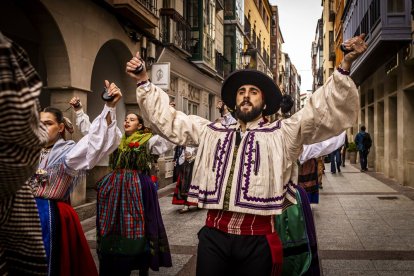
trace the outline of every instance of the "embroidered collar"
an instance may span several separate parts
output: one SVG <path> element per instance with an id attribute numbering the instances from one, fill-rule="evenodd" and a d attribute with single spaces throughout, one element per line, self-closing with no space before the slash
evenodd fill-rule
<path id="1" fill-rule="evenodd" d="M 246 129 L 247 131 L 255 129 L 264 127 L 265 126 L 269 125 L 268 121 L 267 123 L 262 117 L 254 121 L 248 122 L 246 125 Z M 237 124 L 235 126 L 236 129 L 240 129 L 240 124 L 238 121 Z"/>

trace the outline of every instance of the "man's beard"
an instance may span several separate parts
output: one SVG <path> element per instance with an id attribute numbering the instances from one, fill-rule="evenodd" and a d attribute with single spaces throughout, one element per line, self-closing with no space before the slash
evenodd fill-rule
<path id="1" fill-rule="evenodd" d="M 263 103 L 259 106 L 253 106 L 250 102 L 246 102 L 252 106 L 252 107 L 251 111 L 245 112 L 241 111 L 241 106 L 247 101 L 243 101 L 243 102 L 236 106 L 235 114 L 237 118 L 245 123 L 252 121 L 261 115 L 263 111 L 264 103 Z"/>

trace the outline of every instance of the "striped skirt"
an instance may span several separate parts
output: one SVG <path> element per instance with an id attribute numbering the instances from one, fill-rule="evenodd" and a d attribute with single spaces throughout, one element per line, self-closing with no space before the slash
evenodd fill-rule
<path id="1" fill-rule="evenodd" d="M 42 232 L 38 212 L 31 188 L 25 183 L 14 197 L 0 201 L 0 275 L 47 275 L 47 263 L 45 250 L 42 239 Z"/>

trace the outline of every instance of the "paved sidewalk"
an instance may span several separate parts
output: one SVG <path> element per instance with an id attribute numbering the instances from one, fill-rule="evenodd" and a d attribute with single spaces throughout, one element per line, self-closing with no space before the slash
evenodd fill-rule
<path id="1" fill-rule="evenodd" d="M 184 276 L 195 275 L 196 251 L 198 242 L 197 233 L 204 224 L 206 216 L 206 210 L 199 210 L 193 207 L 189 212 L 182 214 L 178 212 L 182 206 L 171 205 L 172 195 L 174 185 L 169 185 L 159 191 L 159 201 L 162 215 L 170 245 L 172 254 L 173 268 L 160 268 L 159 272 L 150 271 L 149 275 L 154 276 L 171 276 L 175 275 Z M 98 260 L 96 252 L 96 227 L 95 229 L 96 218 L 93 217 L 81 222 L 87 239 L 91 248 L 91 251 L 97 265 L 98 265 Z M 131 275 L 138 275 L 138 271 L 134 271 Z"/>
<path id="2" fill-rule="evenodd" d="M 341 173 L 331 174 L 328 168 L 323 179 L 323 188 L 320 195 L 320 204 L 312 205 L 317 231 L 320 260 L 324 276 L 339 275 L 378 275 L 382 276 L 401 275 L 414 275 L 414 190 L 397 185 L 375 173 L 362 173 L 355 167 L 348 164 Z M 161 210 L 169 239 L 174 267 L 166 269 L 162 267 L 159 272 L 150 271 L 150 275 L 174 275 L 185 276 L 195 275 L 195 270 L 197 241 L 197 233 L 204 223 L 206 210 L 195 210 L 179 215 L 178 210 L 182 207 L 171 205 L 172 186 L 164 188 L 159 194 Z M 90 245 L 96 261 L 95 225 L 95 217 L 82 222 Z M 131 275 L 139 275 L 136 271 Z"/>
<path id="3" fill-rule="evenodd" d="M 414 275 L 414 201 L 401 192 L 407 191 L 410 195 L 413 190 L 396 185 L 392 189 L 389 183 L 385 184 L 366 173 L 361 173 L 355 166 L 347 165 L 341 173 L 331 174 L 327 168 L 323 181 L 323 189 L 320 195 L 320 204 L 312 206 L 317 231 L 319 252 L 324 276 L 337 275 Z"/>

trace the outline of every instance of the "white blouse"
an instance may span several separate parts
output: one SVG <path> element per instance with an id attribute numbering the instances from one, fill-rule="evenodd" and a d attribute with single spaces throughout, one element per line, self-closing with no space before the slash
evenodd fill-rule
<path id="1" fill-rule="evenodd" d="M 103 110 L 91 124 L 87 134 L 81 139 L 71 151 L 67 154 L 65 162 L 68 167 L 74 170 L 79 170 L 92 169 L 101 159 L 114 151 L 119 145 L 122 134 L 116 123 L 116 113 L 115 108 L 112 108 L 105 105 Z M 110 125 L 107 124 L 106 117 L 109 112 L 112 121 Z M 78 123 L 78 116 L 76 121 Z"/>
<path id="2" fill-rule="evenodd" d="M 340 134 L 340 135 L 332 137 L 324 141 L 317 143 L 309 145 L 304 145 L 303 147 L 303 151 L 299 158 L 300 165 L 309 160 L 313 158 L 317 158 L 331 153 L 337 149 L 344 145 L 345 141 L 346 131 L 345 131 Z"/>

